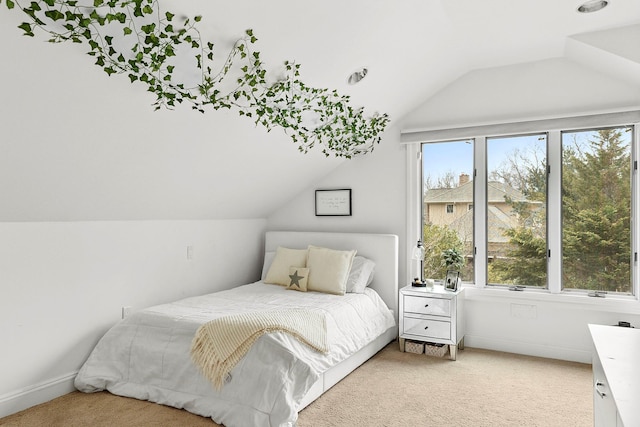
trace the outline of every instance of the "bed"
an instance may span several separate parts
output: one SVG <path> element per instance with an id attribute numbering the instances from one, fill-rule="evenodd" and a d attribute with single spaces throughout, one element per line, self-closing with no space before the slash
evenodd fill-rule
<path id="1" fill-rule="evenodd" d="M 226 427 L 245 426 L 294 426 L 300 411 L 397 337 L 398 259 L 398 237 L 393 235 L 350 233 L 271 231 L 265 234 L 265 257 L 261 280 L 232 289 L 151 307 L 133 314 L 112 327 L 98 343 L 74 380 L 76 388 L 84 392 L 108 391 L 115 394 L 154 402 L 183 409 L 210 418 Z M 259 313 L 292 312 L 296 310 L 321 313 L 325 323 L 327 347 L 326 353 L 318 351 L 289 333 L 278 330 L 259 336 L 244 355 L 225 376 L 223 385 L 219 388 L 203 375 L 202 367 L 194 363 L 190 350 L 195 336 L 208 324 L 229 318 Z M 375 263 L 375 271 L 364 288 L 341 295 L 328 292 L 298 292 L 286 286 L 268 283 L 284 250 L 308 250 L 308 264 L 313 264 L 309 278 L 317 285 L 320 277 L 312 271 L 320 271 L 317 254 L 342 254 L 355 250 L 360 262 Z M 356 274 L 356 261 L 350 263 L 349 280 Z"/>

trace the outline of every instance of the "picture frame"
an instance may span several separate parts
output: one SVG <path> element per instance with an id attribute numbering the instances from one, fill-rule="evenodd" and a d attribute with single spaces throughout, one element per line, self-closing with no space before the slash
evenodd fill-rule
<path id="1" fill-rule="evenodd" d="M 352 216 L 352 193 L 351 189 L 319 189 L 315 191 L 315 216 Z"/>
<path id="2" fill-rule="evenodd" d="M 458 287 L 458 281 L 460 273 L 459 271 L 452 270 L 448 270 L 444 282 L 444 286 L 445 290 L 452 291 L 457 291 Z"/>

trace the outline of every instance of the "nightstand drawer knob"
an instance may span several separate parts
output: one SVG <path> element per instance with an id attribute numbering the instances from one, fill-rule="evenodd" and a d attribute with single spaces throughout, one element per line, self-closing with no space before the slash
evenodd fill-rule
<path id="1" fill-rule="evenodd" d="M 429 327 L 430 326 L 425 326 L 424 328 L 426 331 Z"/>
<path id="2" fill-rule="evenodd" d="M 425 308 L 429 306 L 429 304 L 425 304 Z"/>

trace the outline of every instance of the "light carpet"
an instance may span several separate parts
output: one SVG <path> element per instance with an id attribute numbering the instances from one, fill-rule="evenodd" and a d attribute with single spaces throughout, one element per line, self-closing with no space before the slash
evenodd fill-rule
<path id="1" fill-rule="evenodd" d="M 408 353 L 399 352 L 397 343 L 392 343 L 314 402 L 299 414 L 298 427 L 361 426 L 450 426 L 491 427 L 502 426 L 587 427 L 593 425 L 592 378 L 591 365 L 468 348 L 458 352 L 457 361 Z M 184 411 L 138 400 L 115 396 L 105 392 L 93 394 L 75 392 L 1 419 L 0 426 L 35 427 L 128 426 L 168 426 L 213 427 L 218 426 L 210 420 Z"/>

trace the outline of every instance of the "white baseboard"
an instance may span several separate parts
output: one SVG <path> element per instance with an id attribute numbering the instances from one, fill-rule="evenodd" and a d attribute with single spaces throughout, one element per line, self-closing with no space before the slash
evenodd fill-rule
<path id="1" fill-rule="evenodd" d="M 592 360 L 592 353 L 589 351 L 568 348 L 547 346 L 533 343 L 519 342 L 511 340 L 505 340 L 469 335 L 464 336 L 465 345 L 470 347 L 533 356 L 584 363 L 591 364 Z"/>
<path id="2" fill-rule="evenodd" d="M 32 385 L 16 391 L 0 395 L 0 418 L 4 417 L 36 405 L 46 402 L 75 390 L 73 383 L 78 371 L 58 377 L 50 379 L 37 384 Z"/>

